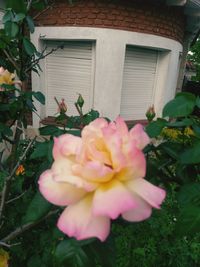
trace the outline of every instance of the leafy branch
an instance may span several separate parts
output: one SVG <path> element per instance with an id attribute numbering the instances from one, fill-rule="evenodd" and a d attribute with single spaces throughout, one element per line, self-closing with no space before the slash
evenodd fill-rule
<path id="1" fill-rule="evenodd" d="M 1 220 L 3 213 L 5 205 L 7 195 L 8 187 L 9 184 L 15 174 L 17 169 L 26 156 L 32 145 L 35 141 L 35 138 L 31 140 L 28 145 L 23 154 L 19 159 L 17 163 L 13 169 L 12 170 L 9 176 L 6 177 L 4 183 L 3 189 L 1 193 L 0 212 L 0 220 Z"/>
<path id="2" fill-rule="evenodd" d="M 59 209 L 58 209 L 50 211 L 46 216 L 45 216 L 39 220 L 37 221 L 28 223 L 21 226 L 17 228 L 12 232 L 5 237 L 1 240 L 0 241 L 0 246 L 2 241 L 3 243 L 4 241 L 4 244 L 19 236 L 25 232 L 26 231 L 32 228 L 40 223 L 46 219 L 54 215 L 59 212 Z M 9 247 L 9 244 L 8 245 Z"/>

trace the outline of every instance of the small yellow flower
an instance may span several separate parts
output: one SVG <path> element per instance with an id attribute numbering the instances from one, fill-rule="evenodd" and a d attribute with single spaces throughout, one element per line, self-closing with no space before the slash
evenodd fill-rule
<path id="1" fill-rule="evenodd" d="M 184 130 L 184 135 L 189 136 L 187 137 L 194 136 L 195 135 L 193 130 L 189 127 L 186 127 Z"/>
<path id="2" fill-rule="evenodd" d="M 8 267 L 9 254 L 5 251 L 2 249 L 0 249 L 0 267 Z"/>
<path id="3" fill-rule="evenodd" d="M 0 91 L 4 91 L 5 90 L 4 87 L 1 87 L 2 84 L 12 85 L 16 85 L 14 84 L 21 86 L 22 86 L 22 82 L 18 80 L 19 81 L 15 81 L 15 75 L 14 73 L 10 73 L 7 69 L 4 69 L 4 68 L 0 66 Z"/>
<path id="4" fill-rule="evenodd" d="M 21 173 L 23 175 L 25 173 L 25 169 L 23 165 L 19 165 L 16 171 L 16 176 L 19 176 Z"/>
<path id="5" fill-rule="evenodd" d="M 182 134 L 180 130 L 167 128 L 164 128 L 162 132 L 162 135 L 173 140 L 177 140 Z"/>
<path id="6" fill-rule="evenodd" d="M 0 84 L 7 84 L 12 85 L 14 82 L 15 74 L 13 73 L 11 73 L 7 70 L 2 67 L 0 69 Z"/>

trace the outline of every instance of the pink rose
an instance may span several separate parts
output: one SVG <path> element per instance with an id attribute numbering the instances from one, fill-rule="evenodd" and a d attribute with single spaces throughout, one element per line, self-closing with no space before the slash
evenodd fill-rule
<path id="1" fill-rule="evenodd" d="M 40 191 L 47 200 L 56 205 L 66 206 L 58 221 L 58 228 L 70 237 L 74 237 L 79 240 L 97 236 L 102 242 L 106 239 L 110 231 L 110 220 L 118 218 L 120 215 L 127 221 L 136 222 L 144 220 L 151 217 L 152 207 L 159 209 L 165 197 L 165 190 L 153 185 L 144 179 L 146 168 L 146 161 L 142 149 L 149 143 L 149 139 L 142 126 L 138 124 L 129 131 L 125 123 L 122 118 L 118 117 L 115 122 L 108 123 L 105 119 L 101 118 L 95 120 L 83 129 L 81 138 L 67 134 L 61 136 L 55 139 L 53 151 L 54 162 L 51 169 L 44 172 L 39 179 L 39 185 Z"/>

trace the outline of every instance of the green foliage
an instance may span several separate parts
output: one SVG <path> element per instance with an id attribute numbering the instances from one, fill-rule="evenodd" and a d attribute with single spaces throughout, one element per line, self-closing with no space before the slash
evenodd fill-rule
<path id="1" fill-rule="evenodd" d="M 184 117 L 190 115 L 194 109 L 196 102 L 196 98 L 193 94 L 189 93 L 181 93 L 176 95 L 175 99 L 171 100 L 170 102 L 166 104 L 163 110 L 163 117 Z"/>
<path id="2" fill-rule="evenodd" d="M 147 125 L 146 130 L 146 131 L 151 138 L 155 137 L 161 134 L 163 128 L 166 126 L 167 122 L 166 120 L 162 119 L 157 119 L 157 121 L 154 121 Z"/>
<path id="3" fill-rule="evenodd" d="M 87 255 L 76 240 L 72 239 L 68 239 L 61 242 L 58 245 L 55 252 L 56 261 L 57 261 L 59 265 L 57 266 L 62 266 L 64 264 L 68 264 L 71 266 L 77 266 L 84 267 L 88 266 L 89 262 L 89 259 Z"/>
<path id="4" fill-rule="evenodd" d="M 43 197 L 39 192 L 36 192 L 36 193 L 28 207 L 25 215 L 23 219 L 23 223 L 26 223 L 33 222 L 37 221 L 47 214 L 51 209 L 52 205 L 45 199 Z"/>
<path id="5" fill-rule="evenodd" d="M 158 212 L 154 211 L 153 215 L 149 220 L 139 223 L 130 224 L 120 221 L 117 223 L 113 224 L 113 235 L 115 238 L 115 246 L 116 262 L 115 267 L 136 267 L 140 266 L 145 267 L 153 267 L 157 266 L 164 267 L 186 267 L 190 266 L 195 267 L 199 267 L 200 257 L 199 251 L 200 247 L 200 241 L 199 243 L 200 233 L 192 237 L 180 236 L 177 235 L 177 230 L 176 225 L 177 219 L 176 215 L 180 208 L 178 203 L 176 200 L 176 187 L 171 187 L 168 193 L 167 198 L 162 208 L 162 210 Z"/>
<path id="6" fill-rule="evenodd" d="M 177 234 L 184 236 L 188 236 L 200 231 L 200 199 L 198 190 L 200 185 L 199 175 L 200 167 L 200 134 L 199 136 L 200 119 L 193 115 L 194 107 L 199 108 L 199 99 L 189 93 L 179 93 L 173 100 L 166 104 L 163 110 L 163 117 L 169 117 L 169 120 L 158 119 L 150 123 L 146 128 L 147 132 L 150 136 L 155 138 L 154 142 L 146 148 L 148 160 L 147 164 L 147 176 L 150 180 L 154 176 L 156 181 L 161 181 L 167 188 L 174 182 L 177 186 L 178 197 L 181 208 L 176 215 L 177 221 L 176 230 Z"/>

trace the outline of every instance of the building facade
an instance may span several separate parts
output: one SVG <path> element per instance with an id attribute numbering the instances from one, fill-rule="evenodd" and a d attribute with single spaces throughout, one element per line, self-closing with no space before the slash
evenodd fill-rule
<path id="1" fill-rule="evenodd" d="M 85 102 L 85 112 L 93 108 L 98 110 L 101 115 L 113 119 L 120 114 L 127 120 L 145 120 L 145 112 L 150 105 L 154 105 L 157 115 L 161 115 L 163 105 L 175 95 L 181 62 L 185 48 L 197 32 L 199 25 L 199 14 L 193 13 L 200 10 L 200 1 L 172 0 L 151 0 L 77 0 L 70 4 L 65 0 L 57 0 L 44 12 L 36 16 L 36 29 L 30 38 L 40 52 L 46 49 L 47 53 L 54 51 L 41 62 L 42 72 L 40 76 L 33 74 L 32 82 L 33 90 L 41 90 L 45 95 L 47 100 L 45 107 L 37 106 L 39 113 L 42 118 L 55 115 L 57 107 L 54 97 L 60 100 L 64 98 L 68 106 L 68 113 L 75 115 L 76 110 L 73 105 L 79 93 L 83 95 Z M 34 125 L 38 124 L 38 117 L 34 117 Z"/>

